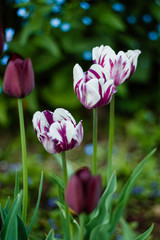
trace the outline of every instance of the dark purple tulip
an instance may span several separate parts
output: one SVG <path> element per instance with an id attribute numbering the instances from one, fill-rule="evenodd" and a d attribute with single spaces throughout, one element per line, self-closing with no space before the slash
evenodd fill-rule
<path id="1" fill-rule="evenodd" d="M 0 56 L 2 54 L 4 45 L 4 36 L 2 32 L 0 32 Z"/>
<path id="2" fill-rule="evenodd" d="M 13 54 L 9 60 L 8 63 L 5 74 L 4 78 L 4 82 L 3 87 L 5 93 L 13 97 L 18 98 L 23 98 L 31 93 L 34 87 L 34 74 L 31 60 L 29 58 L 25 60 L 20 56 L 17 54 Z"/>
<path id="3" fill-rule="evenodd" d="M 97 207 L 99 199 L 100 199 L 102 188 L 101 182 L 101 178 L 98 174 L 98 176 L 92 176 L 90 170 L 86 167 L 80 169 L 73 175 L 72 175 L 69 181 L 66 189 L 65 198 L 68 205 L 73 211 L 79 215 L 83 212 L 87 214 L 89 214 Z"/>

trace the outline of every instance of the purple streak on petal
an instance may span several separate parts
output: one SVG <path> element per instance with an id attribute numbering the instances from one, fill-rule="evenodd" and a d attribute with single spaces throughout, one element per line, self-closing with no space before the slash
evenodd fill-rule
<path id="1" fill-rule="evenodd" d="M 98 73 L 92 69 L 89 69 L 89 71 L 93 74 L 94 74 L 97 79 L 100 79 L 100 77 Z"/>
<path id="2" fill-rule="evenodd" d="M 96 59 L 95 60 L 94 58 L 93 63 L 96 64 Z"/>
<path id="3" fill-rule="evenodd" d="M 127 63 L 125 62 L 127 61 L 123 62 L 123 66 L 122 69 L 124 69 Z"/>
<path id="4" fill-rule="evenodd" d="M 41 133 L 41 131 L 40 121 L 40 119 L 37 124 L 38 127 Z"/>
<path id="5" fill-rule="evenodd" d="M 101 63 L 100 61 L 100 57 L 99 60 L 100 63 L 98 63 L 103 67 L 104 67 L 104 62 L 106 55 L 104 55 L 101 61 Z"/>
<path id="6" fill-rule="evenodd" d="M 129 77 L 130 78 L 132 74 L 133 74 L 135 70 L 135 66 L 133 65 L 133 61 L 131 64 L 131 69 Z"/>
<path id="7" fill-rule="evenodd" d="M 42 113 L 45 115 L 47 122 L 48 120 L 48 122 L 50 126 L 53 122 L 54 124 L 53 115 L 49 110 L 46 110 Z"/>
<path id="8" fill-rule="evenodd" d="M 104 82 L 108 81 L 107 80 L 105 74 L 102 72 L 103 77 L 105 81 Z"/>

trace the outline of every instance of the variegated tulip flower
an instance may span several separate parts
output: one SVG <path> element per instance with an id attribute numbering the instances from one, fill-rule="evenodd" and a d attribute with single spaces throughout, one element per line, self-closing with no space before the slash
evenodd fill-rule
<path id="1" fill-rule="evenodd" d="M 82 141 L 83 137 L 83 132 L 82 121 L 80 121 L 77 126 L 75 120 L 73 117 L 68 111 L 62 108 L 58 108 L 53 112 L 46 110 L 42 112 L 38 111 L 33 115 L 33 120 L 32 120 L 35 131 L 39 140 L 43 145 L 47 152 L 54 154 L 59 153 L 63 151 L 69 150 L 79 146 Z"/>
<path id="2" fill-rule="evenodd" d="M 103 106 L 108 104 L 111 100 L 112 96 L 116 91 L 114 84 L 114 81 L 108 77 L 102 66 L 98 64 L 93 64 L 87 72 L 83 72 L 83 71 L 79 64 L 74 65 L 73 74 L 73 81 L 75 93 L 77 94 L 78 98 L 80 101 L 86 108 L 91 109 Z"/>
<path id="3" fill-rule="evenodd" d="M 136 69 L 138 57 L 141 52 L 140 50 L 128 50 L 127 52 L 119 51 L 117 55 L 114 50 L 110 47 L 101 45 L 102 46 L 93 48 L 92 53 L 92 58 L 95 64 L 98 64 L 103 67 L 105 72 L 109 74 L 110 78 L 114 80 L 114 85 L 117 86 L 129 79 Z"/>

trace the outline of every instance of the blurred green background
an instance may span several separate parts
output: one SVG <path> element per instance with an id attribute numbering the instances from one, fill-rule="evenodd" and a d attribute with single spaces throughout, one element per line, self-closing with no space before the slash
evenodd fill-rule
<path id="1" fill-rule="evenodd" d="M 45 229 L 49 228 L 49 224 L 46 220 L 45 215 L 49 218 L 54 213 L 50 211 L 44 214 L 43 212 L 49 199 L 56 195 L 53 185 L 50 181 L 49 174 L 52 171 L 59 173 L 60 169 L 53 157 L 48 154 L 37 140 L 31 124 L 33 113 L 38 110 L 48 109 L 52 111 L 59 106 L 68 109 L 75 118 L 77 122 L 82 119 L 85 132 L 84 141 L 78 149 L 68 153 L 68 158 L 75 169 L 79 166 L 90 165 L 92 148 L 90 144 L 92 140 L 92 111 L 84 108 L 78 100 L 73 90 L 73 67 L 78 62 L 86 72 L 92 63 L 91 58 L 91 51 L 94 46 L 109 45 L 117 52 L 121 50 L 126 51 L 130 49 L 140 49 L 142 53 L 139 57 L 136 71 L 128 81 L 117 88 L 116 99 L 116 114 L 114 156 L 114 166 L 119 177 L 119 189 L 142 157 L 155 147 L 160 147 L 160 110 L 159 106 L 160 98 L 160 0 L 131 1 L 101 0 L 85 1 L 69 0 L 5 0 L 0 2 L 0 13 L 5 39 L 4 51 L 0 59 L 0 137 L 0 177 L 2 182 L 1 187 L 2 202 L 11 190 L 11 186 L 7 186 L 11 178 L 14 183 L 14 172 L 16 168 L 21 169 L 21 154 L 18 124 L 17 104 L 16 100 L 4 94 L 2 90 L 4 73 L 9 56 L 14 51 L 25 58 L 30 57 L 32 61 L 35 74 L 35 88 L 31 95 L 24 99 L 24 110 L 29 154 L 29 175 L 31 180 L 30 191 L 35 194 L 41 170 L 44 169 L 46 178 L 45 189 L 41 209 L 39 225 Z M 157 149 L 157 155 L 145 169 L 142 177 L 139 181 L 133 194 L 130 204 L 136 207 L 128 208 L 127 217 L 129 221 L 138 222 L 136 226 L 140 232 L 146 229 L 154 221 L 158 226 L 160 219 L 158 212 L 160 199 L 159 166 L 159 153 Z M 109 106 L 99 108 L 99 141 L 98 154 L 100 165 L 100 171 L 105 176 L 103 167 L 106 162 Z M 155 227 L 153 239 L 158 239 L 159 230 Z M 151 210 L 144 213 L 146 208 Z M 32 198 L 30 203 L 35 204 Z"/>

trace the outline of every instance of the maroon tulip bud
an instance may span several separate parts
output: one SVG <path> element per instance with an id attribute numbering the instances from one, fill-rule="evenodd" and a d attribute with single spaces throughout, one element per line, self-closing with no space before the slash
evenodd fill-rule
<path id="1" fill-rule="evenodd" d="M 4 36 L 2 32 L 0 32 L 0 56 L 2 54 L 4 45 Z"/>
<path id="2" fill-rule="evenodd" d="M 5 93 L 13 97 L 18 98 L 23 98 L 31 93 L 34 87 L 34 74 L 31 60 L 29 58 L 25 60 L 20 56 L 17 54 L 13 54 L 9 60 L 8 63 L 5 73 L 4 80 L 3 88 Z"/>
<path id="3" fill-rule="evenodd" d="M 80 169 L 73 175 L 72 175 L 69 181 L 66 189 L 65 198 L 67 203 L 72 210 L 79 215 L 83 212 L 87 214 L 89 214 L 97 207 L 99 199 L 100 199 L 102 188 L 101 182 L 101 178 L 98 174 L 98 176 L 92 176 L 90 170 L 86 167 Z"/>

